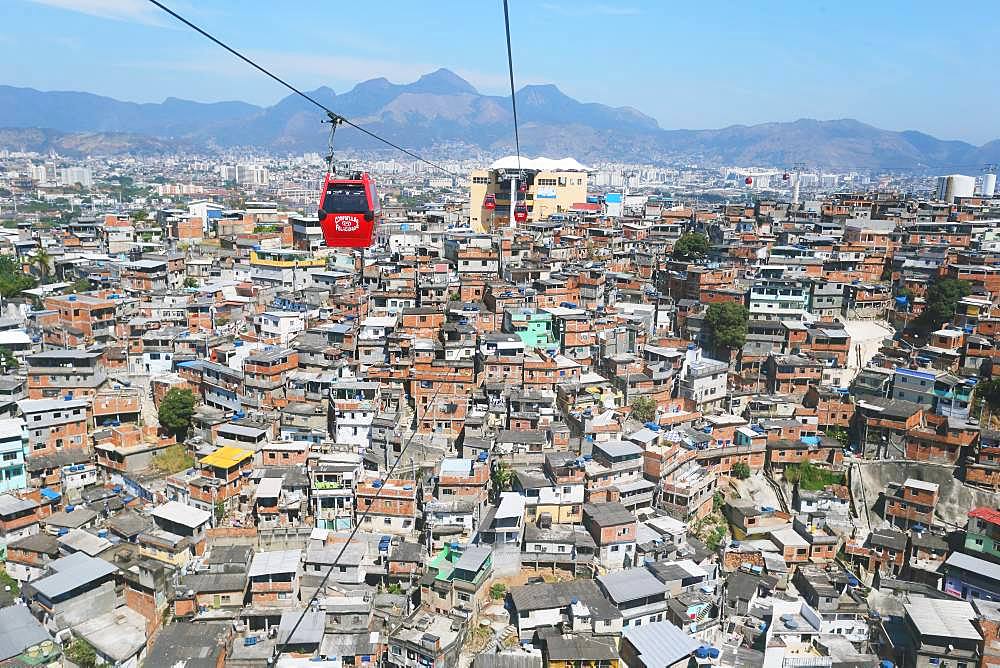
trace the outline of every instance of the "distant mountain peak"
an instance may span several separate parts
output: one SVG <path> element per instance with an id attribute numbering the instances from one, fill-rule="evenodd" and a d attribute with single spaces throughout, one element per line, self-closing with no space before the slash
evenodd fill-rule
<path id="1" fill-rule="evenodd" d="M 445 68 L 440 68 L 435 71 L 422 76 L 415 82 L 405 87 L 410 92 L 445 95 L 452 94 L 478 94 L 477 89 L 460 76 Z"/>
<path id="2" fill-rule="evenodd" d="M 373 78 L 356 84 L 353 91 L 369 89 L 382 89 L 394 86 L 386 77 L 379 77 L 377 78 Z"/>
<path id="3" fill-rule="evenodd" d="M 560 102 L 570 100 L 575 101 L 564 93 L 555 84 L 534 84 L 523 86 L 517 93 L 517 97 L 522 98 L 529 102 L 549 102 L 558 101 Z"/>
<path id="4" fill-rule="evenodd" d="M 680 159 L 710 165 L 753 165 L 785 167 L 805 160 L 810 168 L 853 169 L 932 169 L 944 173 L 964 165 L 1000 162 L 1000 139 L 979 147 L 958 140 L 945 141 L 917 131 L 892 132 L 850 118 L 820 120 L 811 118 L 705 130 L 663 130 L 655 120 L 628 106 L 616 107 L 573 99 L 553 84 L 523 86 L 517 93 L 521 148 L 526 154 L 570 155 L 586 163 L 607 160 L 675 165 Z M 250 146 L 288 151 L 312 151 L 324 143 L 327 130 L 320 123 L 323 113 L 299 95 L 289 95 L 267 108 L 239 102 L 200 103 L 172 97 L 161 103 L 132 103 L 81 92 L 46 92 L 0 85 L 0 148 L 31 146 L 43 153 L 53 149 L 74 155 L 164 151 L 177 146 L 200 148 Z M 512 147 L 512 114 L 507 96 L 479 95 L 470 83 L 443 67 L 405 85 L 382 78 L 370 79 L 339 95 L 325 86 L 309 92 L 310 97 L 392 141 L 421 152 L 465 146 L 490 153 L 509 152 Z M 372 138 L 346 131 L 338 146 L 360 149 L 382 149 Z"/>

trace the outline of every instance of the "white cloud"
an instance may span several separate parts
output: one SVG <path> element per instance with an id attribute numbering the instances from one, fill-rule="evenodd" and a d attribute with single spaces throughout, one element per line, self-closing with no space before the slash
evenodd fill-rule
<path id="1" fill-rule="evenodd" d="M 161 11 L 145 0 L 27 0 L 33 3 L 80 13 L 101 18 L 161 27 L 168 25 Z"/>

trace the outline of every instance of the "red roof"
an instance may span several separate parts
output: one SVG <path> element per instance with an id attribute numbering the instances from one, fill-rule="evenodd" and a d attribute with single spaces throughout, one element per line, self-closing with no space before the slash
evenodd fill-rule
<path id="1" fill-rule="evenodd" d="M 585 211 L 592 212 L 596 212 L 600 211 L 600 205 L 596 203 L 574 203 L 570 208 L 573 210 Z"/>
<path id="2" fill-rule="evenodd" d="M 968 517 L 974 517 L 983 520 L 992 524 L 996 524 L 1000 525 L 1000 510 L 984 506 L 975 508 L 968 513 Z"/>

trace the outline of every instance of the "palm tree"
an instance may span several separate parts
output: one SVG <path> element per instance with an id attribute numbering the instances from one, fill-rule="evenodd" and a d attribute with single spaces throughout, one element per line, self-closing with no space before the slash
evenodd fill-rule
<path id="1" fill-rule="evenodd" d="M 30 264 L 37 267 L 40 279 L 40 282 L 44 283 L 48 277 L 50 269 L 50 265 L 52 258 L 46 249 L 43 247 L 38 249 L 30 259 Z"/>
<path id="2" fill-rule="evenodd" d="M 494 469 L 491 475 L 495 495 L 497 499 L 502 491 L 510 491 L 513 474 L 510 468 L 506 463 L 501 461 L 497 465 Z"/>

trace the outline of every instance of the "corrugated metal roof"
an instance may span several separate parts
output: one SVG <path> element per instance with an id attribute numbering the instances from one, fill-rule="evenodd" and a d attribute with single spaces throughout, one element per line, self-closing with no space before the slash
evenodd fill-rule
<path id="1" fill-rule="evenodd" d="M 151 514 L 155 518 L 159 518 L 191 528 L 196 528 L 207 522 L 211 519 L 211 514 L 207 511 L 203 510 L 175 501 L 170 501 L 152 510 Z"/>
<path id="2" fill-rule="evenodd" d="M 31 614 L 27 607 L 20 605 L 15 605 L 0 609 L 0 662 L 21 655 L 27 648 L 52 638 L 44 628 Z"/>
<path id="3" fill-rule="evenodd" d="M 959 552 L 953 552 L 945 562 L 947 567 L 956 567 L 969 572 L 978 574 L 1000 583 L 1000 565 Z"/>
<path id="4" fill-rule="evenodd" d="M 640 626 L 634 626 L 624 629 L 623 639 L 628 641 L 636 651 L 643 664 L 651 668 L 663 668 L 670 666 L 693 653 L 701 644 L 670 622 L 662 621 Z"/>
<path id="5" fill-rule="evenodd" d="M 51 600 L 74 589 L 87 585 L 117 571 L 117 568 L 106 561 L 77 552 L 69 556 L 51 563 L 50 567 L 58 570 L 55 574 L 30 583 L 42 595 Z"/>
<path id="6" fill-rule="evenodd" d="M 282 483 L 282 478 L 263 478 L 258 484 L 256 490 L 256 497 L 261 498 L 277 498 L 280 494 Z"/>
<path id="7" fill-rule="evenodd" d="M 976 614 L 971 604 L 965 601 L 954 601 L 927 599 L 918 598 L 904 605 L 906 613 L 912 621 L 921 635 L 949 637 L 966 639 L 981 640 L 981 636 L 973 625 L 972 620 L 976 618 Z"/>
<path id="8" fill-rule="evenodd" d="M 254 577 L 271 574 L 297 572 L 302 550 L 284 550 L 280 551 L 260 552 L 255 554 L 248 573 L 248 577 Z"/>
<path id="9" fill-rule="evenodd" d="M 612 601 L 618 604 L 656 594 L 665 592 L 665 586 L 651 573 L 645 567 L 634 567 L 598 577 L 598 581 L 608 594 Z"/>

